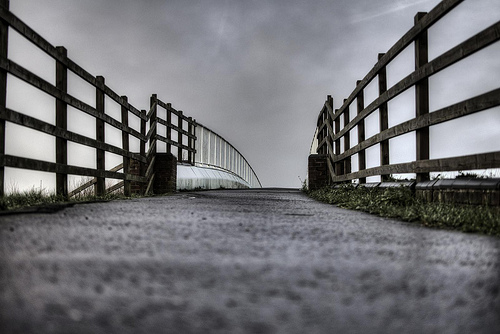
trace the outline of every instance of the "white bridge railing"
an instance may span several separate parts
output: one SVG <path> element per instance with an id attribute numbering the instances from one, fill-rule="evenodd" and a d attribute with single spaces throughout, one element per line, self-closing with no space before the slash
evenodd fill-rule
<path id="1" fill-rule="evenodd" d="M 258 178 L 251 166 L 239 151 L 222 137 L 216 133 L 197 122 L 195 130 L 196 136 L 195 146 L 196 150 L 195 159 L 195 165 L 201 167 L 207 167 L 222 170 L 235 175 L 242 179 L 251 188 L 258 188 L 262 187 Z"/>

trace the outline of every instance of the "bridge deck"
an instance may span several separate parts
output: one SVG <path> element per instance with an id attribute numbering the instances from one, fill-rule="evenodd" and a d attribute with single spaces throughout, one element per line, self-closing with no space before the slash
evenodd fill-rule
<path id="1" fill-rule="evenodd" d="M 160 333 L 324 333 L 343 332 L 398 333 L 402 332 L 489 333 L 499 329 L 500 321 L 500 240 L 491 237 L 425 229 L 419 226 L 345 210 L 313 201 L 296 190 L 260 189 L 182 193 L 171 196 L 78 205 L 53 213 L 0 216 L 0 332 L 50 333 Z"/>

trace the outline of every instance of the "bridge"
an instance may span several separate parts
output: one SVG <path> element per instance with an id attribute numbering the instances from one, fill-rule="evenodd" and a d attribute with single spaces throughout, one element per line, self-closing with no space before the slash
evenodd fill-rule
<path id="1" fill-rule="evenodd" d="M 121 188 L 125 194 L 162 194 L 180 189 L 189 190 L 164 196 L 142 196 L 126 200 L 77 204 L 70 202 L 24 211 L 0 213 L 0 333 L 234 333 L 496 333 L 500 325 L 500 240 L 495 237 L 439 230 L 344 209 L 312 200 L 299 190 L 262 188 L 258 178 L 242 154 L 221 136 L 153 94 L 147 107 L 139 110 L 105 84 L 104 76 L 95 77 L 68 58 L 66 48 L 53 46 L 9 11 L 8 1 L 2 0 L 0 4 L 0 134 L 5 144 L 6 123 L 31 128 L 56 138 L 56 162 L 5 154 L 4 144 L 0 147 L 0 195 L 4 195 L 4 168 L 9 167 L 56 173 L 56 193 L 67 198 L 81 190 L 70 188 L 69 175 L 91 177 L 81 188 L 94 187 L 97 196 Z M 336 112 L 330 96 L 321 109 L 309 164 L 309 186 L 313 188 L 350 182 L 368 185 L 366 178 L 377 175 L 384 184 L 393 173 L 416 172 L 422 196 L 434 186 L 427 173 L 438 171 L 499 167 L 498 151 L 447 159 L 428 159 L 428 126 L 500 105 L 500 92 L 496 90 L 432 113 L 426 110 L 426 76 L 500 39 L 500 22 L 446 54 L 427 63 L 418 61 L 415 72 L 393 87 L 384 87 L 384 67 L 401 49 L 413 43 L 424 61 L 427 29 L 459 4 L 460 0 L 444 0 L 428 14 L 417 14 L 415 25 L 377 64 Z M 17 77 L 56 99 L 56 125 L 5 107 L 6 74 Z M 55 86 L 6 57 L 9 26 L 57 61 Z M 419 113 L 414 120 L 388 128 L 384 116 L 389 98 L 415 86 Z M 389 139 L 411 130 L 417 131 L 418 157 L 410 163 L 392 164 L 387 159 Z M 96 102 L 95 108 L 67 92 L 68 71 L 76 75 L 95 88 Z M 96 138 L 69 130 L 68 108 L 77 109 L 94 119 Z M 68 164 L 71 142 L 95 149 L 96 169 Z M 380 113 L 381 128 L 378 134 L 365 140 L 362 121 L 377 109 Z M 382 93 L 371 105 L 364 107 L 363 89 L 378 76 Z M 377 143 L 381 148 L 380 166 L 368 166 L 364 151 Z M 487 197 L 485 201 L 498 201 L 498 182 Z M 350 146 L 349 130 L 358 130 L 358 144 Z M 358 114 L 351 120 L 348 107 L 356 100 Z M 120 146 L 108 138 L 113 131 L 121 136 Z M 107 108 L 107 100 L 118 106 L 113 110 Z M 118 181 L 110 186 L 106 181 L 110 179 Z"/>

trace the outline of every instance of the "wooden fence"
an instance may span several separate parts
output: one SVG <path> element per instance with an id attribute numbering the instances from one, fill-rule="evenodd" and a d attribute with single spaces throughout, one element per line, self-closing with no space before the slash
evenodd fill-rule
<path id="1" fill-rule="evenodd" d="M 195 145 L 196 138 L 195 131 L 197 125 L 195 120 L 184 115 L 183 111 L 174 109 L 170 103 L 165 103 L 158 98 L 154 93 L 151 97 L 151 108 L 147 116 L 150 121 L 150 128 L 148 136 L 150 139 L 150 151 L 156 151 L 157 140 L 166 144 L 166 153 L 173 153 L 172 146 L 177 147 L 177 161 L 184 162 L 194 165 Z M 163 108 L 166 112 L 165 118 L 158 117 L 158 107 Z M 166 137 L 158 133 L 158 126 L 165 126 Z M 183 152 L 187 152 L 187 159 L 184 159 Z M 173 120 L 173 115 L 178 120 Z M 176 131 L 177 136 L 174 135 Z"/>
<path id="2" fill-rule="evenodd" d="M 196 122 L 163 102 L 153 94 L 149 112 L 139 110 L 130 104 L 126 96 L 120 96 L 105 84 L 105 79 L 101 76 L 95 77 L 68 58 L 65 47 L 54 47 L 37 33 L 9 11 L 9 0 L 0 0 L 0 177 L 0 196 L 4 196 L 4 183 L 5 167 L 17 168 L 56 173 L 56 193 L 68 198 L 68 174 L 94 177 L 95 193 L 99 196 L 106 193 L 105 178 L 123 180 L 118 185 L 114 185 L 113 189 L 123 186 L 125 195 L 131 195 L 131 182 L 141 183 L 143 191 L 151 190 L 152 174 L 156 151 L 156 142 L 161 141 L 167 143 L 167 152 L 171 153 L 171 146 L 177 146 L 179 161 L 183 156 L 183 150 L 188 152 L 187 162 L 194 163 Z M 18 78 L 56 99 L 56 120 L 54 125 L 10 109 L 6 108 L 7 82 L 7 73 Z M 42 132 L 56 138 L 56 162 L 51 162 L 26 158 L 5 154 L 5 131 L 6 121 L 15 124 Z M 56 84 L 51 84 L 8 58 L 8 43 L 9 27 L 55 60 L 56 64 Z M 73 107 L 95 118 L 96 135 L 94 139 L 67 130 L 67 106 Z M 96 169 L 68 165 L 68 141 L 94 148 L 96 152 Z M 94 107 L 68 94 L 67 86 L 69 70 L 95 88 L 96 96 L 96 106 Z M 105 123 L 122 132 L 122 146 L 118 147 L 105 142 Z M 105 105 L 105 98 L 110 98 L 121 106 L 121 119 L 116 119 L 106 114 Z M 105 169 L 105 152 L 109 152 L 123 157 L 123 164 L 111 170 Z M 129 148 L 130 135 L 140 141 L 140 152 L 131 152 Z M 140 119 L 140 132 L 129 126 L 129 114 L 134 115 Z M 140 173 L 131 173 L 130 165 L 134 160 L 141 165 Z M 157 117 L 157 107 L 164 107 L 167 111 L 167 117 Z M 156 132 L 160 125 L 166 127 L 166 136 L 162 136 Z M 172 115 L 177 116 L 178 123 L 173 125 Z M 177 132 L 177 138 L 172 138 L 172 131 Z M 145 131 L 149 120 L 149 132 Z M 146 153 L 146 144 L 150 147 Z"/>
<path id="3" fill-rule="evenodd" d="M 438 124 L 452 120 L 500 105 L 500 88 L 449 106 L 433 112 L 429 113 L 429 77 L 498 41 L 500 37 L 500 21 L 429 62 L 428 57 L 428 29 L 435 23 L 461 3 L 464 0 L 444 0 L 428 13 L 418 13 L 415 17 L 415 24 L 386 54 L 379 54 L 378 61 L 371 71 L 361 80 L 357 82 L 357 86 L 339 109 L 334 110 L 332 97 L 328 97 L 318 117 L 316 134 L 317 146 L 316 153 L 326 157 L 329 182 L 344 182 L 359 179 L 359 183 L 365 183 L 367 177 L 380 175 L 384 182 L 390 174 L 416 173 L 418 182 L 428 180 L 430 172 L 458 171 L 500 167 L 500 151 L 441 159 L 430 159 L 429 127 Z M 388 124 L 388 102 L 412 87 L 415 87 L 415 99 L 416 113 L 415 118 L 389 128 Z M 415 71 L 388 89 L 386 71 L 387 65 L 407 47 L 413 43 L 415 48 Z M 405 163 L 391 164 L 389 160 L 389 139 L 415 131 L 416 135 L 416 161 Z M 379 133 L 369 138 L 365 138 L 365 119 L 377 110 L 379 114 Z M 366 169 L 366 159 L 365 150 L 380 143 L 380 166 Z M 372 80 L 378 80 L 379 96 L 368 106 L 364 106 L 364 90 Z M 351 148 L 349 131 L 357 128 L 358 144 Z M 359 171 L 351 172 L 351 157 L 357 153 Z M 357 114 L 350 122 L 349 107 L 356 102 Z M 341 130 L 340 126 L 342 116 L 345 124 Z M 343 137 L 343 147 L 340 146 Z"/>

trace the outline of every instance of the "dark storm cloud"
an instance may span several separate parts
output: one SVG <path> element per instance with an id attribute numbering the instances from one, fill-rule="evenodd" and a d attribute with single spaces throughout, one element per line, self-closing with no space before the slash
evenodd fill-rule
<path id="1" fill-rule="evenodd" d="M 27 0 L 11 2 L 12 10 L 54 44 L 67 46 L 70 57 L 92 73 L 104 75 L 109 85 L 119 93 L 129 95 L 131 102 L 140 108 L 146 108 L 149 94 L 155 93 L 223 136 L 238 148 L 252 165 L 266 186 L 299 186 L 297 176 L 305 177 L 307 157 L 315 126 L 315 120 L 327 94 L 334 94 L 337 106 L 351 92 L 357 79 L 361 79 L 375 63 L 378 52 L 384 52 L 411 27 L 416 11 L 429 11 L 439 0 L 410 1 L 406 0 L 274 1 L 253 0 L 237 1 L 226 0 L 172 1 L 150 0 Z"/>

